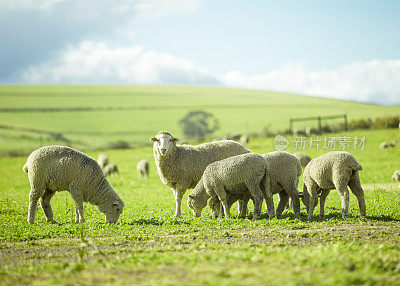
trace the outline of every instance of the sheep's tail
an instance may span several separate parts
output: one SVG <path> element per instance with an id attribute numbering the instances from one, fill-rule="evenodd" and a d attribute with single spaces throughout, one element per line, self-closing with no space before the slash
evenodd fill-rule
<path id="1" fill-rule="evenodd" d="M 23 167 L 23 171 L 28 174 L 28 163 L 25 163 Z"/>

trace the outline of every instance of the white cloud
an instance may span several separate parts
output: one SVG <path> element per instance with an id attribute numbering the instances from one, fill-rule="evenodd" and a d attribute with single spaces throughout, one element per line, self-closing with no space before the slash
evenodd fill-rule
<path id="1" fill-rule="evenodd" d="M 231 71 L 219 78 L 222 84 L 226 86 L 255 89 L 270 90 L 298 93 L 308 95 L 318 96 L 384 104 L 400 104 L 400 60 L 392 60 L 382 61 L 374 60 L 367 62 L 358 62 L 343 66 L 335 70 L 313 71 L 307 70 L 305 64 L 288 63 L 276 70 L 264 74 L 252 75 L 245 75 L 238 71 Z"/>
<path id="2" fill-rule="evenodd" d="M 159 84 L 213 84 L 217 83 L 217 79 L 206 69 L 196 66 L 192 61 L 172 56 L 168 54 L 149 51 L 140 46 L 120 47 L 112 48 L 103 43 L 87 42 L 82 43 L 77 46 L 71 46 L 55 60 L 45 62 L 38 65 L 31 66 L 24 71 L 22 75 L 22 82 L 31 83 L 116 83 Z"/>

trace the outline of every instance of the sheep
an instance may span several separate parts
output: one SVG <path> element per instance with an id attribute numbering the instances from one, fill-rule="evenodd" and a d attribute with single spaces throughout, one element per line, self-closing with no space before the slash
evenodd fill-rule
<path id="1" fill-rule="evenodd" d="M 124 208 L 124 203 L 110 185 L 98 163 L 92 158 L 79 151 L 69 147 L 52 145 L 40 148 L 31 153 L 23 167 L 23 171 L 28 174 L 31 190 L 29 196 L 29 200 L 28 223 L 33 224 L 35 218 L 38 200 L 40 199 L 41 206 L 48 222 L 54 222 L 50 201 L 55 192 L 65 190 L 69 191 L 76 205 L 75 222 L 84 223 L 83 202 L 88 202 L 94 205 L 98 206 L 99 211 L 105 214 L 106 221 L 113 223 L 117 221 Z"/>
<path id="2" fill-rule="evenodd" d="M 287 152 L 283 151 L 276 151 L 268 153 L 262 155 L 267 161 L 269 163 L 270 171 L 270 181 L 271 185 L 270 188 L 272 194 L 279 194 L 280 200 L 275 215 L 280 216 L 285 208 L 289 198 L 290 197 L 293 203 L 293 207 L 295 215 L 295 218 L 300 218 L 300 204 L 297 187 L 298 186 L 299 178 L 302 172 L 302 168 L 299 159 Z M 237 196 L 229 194 L 228 202 L 229 208 L 235 201 L 239 200 L 240 217 L 244 217 L 247 212 L 247 203 L 251 197 L 249 195 L 243 197 L 243 199 Z M 213 217 L 217 217 L 219 210 L 219 202 L 213 199 L 210 199 L 209 204 L 212 210 Z"/>
<path id="3" fill-rule="evenodd" d="M 143 159 L 137 163 L 137 170 L 139 178 L 148 178 L 149 176 L 149 164 L 148 160 Z"/>
<path id="4" fill-rule="evenodd" d="M 397 143 L 397 140 L 393 140 L 389 142 L 388 143 L 389 147 L 393 147 L 392 148 L 396 147 Z"/>
<path id="5" fill-rule="evenodd" d="M 396 170 L 392 176 L 392 180 L 396 181 L 400 181 L 400 170 Z"/>
<path id="6" fill-rule="evenodd" d="M 104 168 L 103 170 L 105 175 L 108 176 L 112 175 L 113 174 L 118 174 L 119 172 L 118 173 L 118 168 L 116 164 L 112 163 L 111 164 L 107 164 Z"/>
<path id="7" fill-rule="evenodd" d="M 293 132 L 294 137 L 307 136 L 306 132 L 303 130 L 294 129 Z"/>
<path id="8" fill-rule="evenodd" d="M 309 137 L 313 134 L 319 135 L 320 134 L 321 134 L 320 130 L 310 126 L 305 128 L 305 132 L 307 136 L 308 137 Z"/>
<path id="9" fill-rule="evenodd" d="M 97 162 L 100 166 L 103 170 L 104 168 L 109 162 L 108 156 L 105 154 L 102 153 L 98 155 L 98 159 Z"/>
<path id="10" fill-rule="evenodd" d="M 304 170 L 303 177 L 304 184 L 303 189 L 303 202 L 306 206 L 308 214 L 308 219 L 312 218 L 314 209 L 318 198 L 318 193 L 321 193 L 320 200 L 320 216 L 324 218 L 324 205 L 327 196 L 332 189 L 337 189 L 342 201 L 341 206 L 343 218 L 348 216 L 349 202 L 349 192 L 347 186 L 349 186 L 353 194 L 357 197 L 361 216 L 366 216 L 366 209 L 364 196 L 364 192 L 361 186 L 358 171 L 362 171 L 362 167 L 350 153 L 342 151 L 329 152 L 311 160 Z"/>
<path id="11" fill-rule="evenodd" d="M 294 157 L 295 155 L 300 161 L 302 168 L 304 169 L 310 161 L 312 159 L 309 156 L 303 153 L 294 153 Z"/>
<path id="12" fill-rule="evenodd" d="M 384 141 L 386 142 L 382 142 L 380 145 L 380 149 L 385 149 L 389 147 L 390 147 L 388 143 L 389 142 Z"/>
<path id="13" fill-rule="evenodd" d="M 247 146 L 248 142 L 249 144 L 250 139 L 249 135 L 245 135 L 247 134 L 243 135 L 240 137 L 239 143 L 244 146 Z"/>
<path id="14" fill-rule="evenodd" d="M 275 214 L 272 196 L 270 189 L 270 171 L 268 162 L 260 155 L 255 153 L 248 153 L 231 157 L 212 163 L 206 167 L 201 179 L 194 189 L 189 195 L 187 204 L 192 210 L 195 217 L 200 217 L 202 209 L 207 205 L 208 198 L 211 197 L 215 200 L 219 200 L 222 204 L 225 217 L 230 217 L 230 206 L 227 199 L 228 190 L 233 194 L 240 195 L 248 193 L 252 196 L 254 204 L 253 220 L 259 219 L 262 206 L 263 196 L 266 200 L 269 217 L 273 218 Z"/>
<path id="15" fill-rule="evenodd" d="M 149 140 L 153 143 L 153 154 L 159 176 L 162 182 L 173 190 L 176 204 L 175 217 L 181 217 L 181 201 L 183 196 L 187 189 L 191 189 L 195 187 L 199 181 L 205 169 L 210 163 L 233 156 L 251 152 L 238 143 L 233 141 L 227 140 L 206 143 L 195 146 L 191 145 L 177 145 L 176 142 L 180 140 L 174 137 L 169 131 L 161 131 Z"/>

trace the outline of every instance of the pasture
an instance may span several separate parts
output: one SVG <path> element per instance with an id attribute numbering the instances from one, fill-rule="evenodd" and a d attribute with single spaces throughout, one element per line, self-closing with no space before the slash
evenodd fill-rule
<path id="1" fill-rule="evenodd" d="M 175 207 L 172 191 L 162 184 L 157 174 L 152 155 L 152 144 L 147 140 L 159 130 L 167 129 L 179 138 L 181 134 L 176 121 L 195 107 L 216 113 L 221 125 L 220 134 L 236 131 L 258 130 L 269 123 L 276 129 L 284 129 L 291 109 L 299 117 L 317 110 L 319 114 L 347 113 L 354 118 L 399 113 L 399 106 L 388 107 L 282 94 L 278 96 L 271 93 L 252 91 L 183 87 L 1 87 L 2 109 L 0 116 L 4 125 L 63 133 L 69 139 L 83 142 L 87 154 L 95 158 L 102 152 L 108 154 L 110 161 L 118 164 L 120 174 L 108 179 L 125 203 L 125 209 L 117 224 L 106 224 L 103 215 L 93 206 L 88 204 L 84 207 L 86 222 L 79 225 L 74 223 L 74 204 L 68 192 L 57 193 L 52 200 L 55 224 L 48 224 L 39 206 L 35 224 L 27 225 L 29 182 L 22 168 L 27 156 L 0 156 L 0 280 L 2 285 L 94 284 L 141 285 L 244 285 L 257 284 L 284 285 L 314 284 L 335 285 L 340 284 L 398 285 L 400 278 L 400 194 L 399 183 L 390 180 L 393 171 L 399 168 L 399 147 L 381 150 L 378 145 L 385 140 L 400 140 L 400 130 L 379 130 L 353 131 L 325 135 L 330 136 L 366 137 L 364 149 L 349 150 L 363 167 L 360 176 L 366 197 L 367 217 L 360 218 L 356 198 L 350 193 L 350 217 L 342 220 L 338 193 L 334 191 L 328 196 L 324 219 L 318 219 L 318 207 L 312 221 L 307 221 L 305 207 L 301 208 L 301 219 L 295 220 L 292 211 L 285 210 L 281 218 L 267 219 L 264 205 L 261 220 L 253 222 L 251 218 L 252 204 L 249 204 L 250 213 L 246 219 L 238 219 L 236 204 L 232 207 L 232 219 L 212 219 L 209 208 L 204 209 L 201 218 L 194 218 L 186 203 L 189 190 L 183 198 L 181 219 L 172 218 Z M 13 149 L 12 140 L 19 142 L 18 148 L 29 151 L 37 148 L 38 141 L 17 130 L 2 129 L 1 151 Z M 121 139 L 140 142 L 142 146 L 124 150 L 91 150 L 91 137 L 86 132 L 96 137 L 94 145 L 102 140 Z M 248 149 L 260 153 L 274 151 L 273 138 L 259 138 L 251 139 Z M 7 108 L 79 108 L 89 106 L 100 110 L 72 111 L 3 111 Z M 142 159 L 150 160 L 150 179 L 138 179 L 135 164 Z M 303 152 L 315 157 L 331 150 L 307 145 Z M 287 136 L 290 143 L 287 151 L 296 152 L 293 137 Z M 114 109 L 106 111 L 107 106 L 118 108 L 124 106 L 133 108 L 125 110 Z M 304 104 L 304 110 L 297 108 L 298 104 Z M 281 105 L 284 112 L 275 109 Z M 276 206 L 278 199 L 276 195 L 274 201 Z M 107 112 L 113 116 L 104 117 Z M 215 91 L 221 93 L 213 97 Z"/>

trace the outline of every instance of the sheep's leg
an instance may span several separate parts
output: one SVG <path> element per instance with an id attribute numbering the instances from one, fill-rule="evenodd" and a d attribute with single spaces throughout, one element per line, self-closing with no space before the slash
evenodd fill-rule
<path id="1" fill-rule="evenodd" d="M 322 191 L 320 199 L 320 217 L 323 218 L 325 216 L 324 209 L 326 199 L 330 192 L 330 190 L 322 190 Z"/>
<path id="2" fill-rule="evenodd" d="M 173 189 L 175 199 L 176 207 L 175 214 L 173 215 L 177 218 L 181 217 L 181 204 L 182 198 L 186 190 L 187 189 Z"/>
<path id="3" fill-rule="evenodd" d="M 357 198 L 359 206 L 360 214 L 361 216 L 365 216 L 366 214 L 366 208 L 365 203 L 364 192 L 361 186 L 359 176 L 357 171 L 351 178 L 349 182 L 349 186 L 352 192 Z"/>
<path id="4" fill-rule="evenodd" d="M 37 190 L 37 189 L 32 188 L 29 195 L 29 201 L 28 214 L 28 218 L 27 220 L 29 224 L 33 224 L 36 215 L 37 205 L 38 201 L 42 194 L 42 192 Z"/>
<path id="5" fill-rule="evenodd" d="M 51 206 L 50 201 L 55 192 L 52 191 L 48 189 L 47 188 L 43 195 L 40 199 L 41 206 L 44 213 L 46 217 L 48 222 L 50 222 L 54 223 L 52 207 Z"/>
<path id="6" fill-rule="evenodd" d="M 266 175 L 264 185 L 263 187 L 264 191 L 263 193 L 265 201 L 266 201 L 266 205 L 268 213 L 269 219 L 271 219 L 275 217 L 275 210 L 273 200 L 273 196 L 271 192 L 271 183 L 269 175 Z"/>
<path id="7" fill-rule="evenodd" d="M 71 186 L 70 189 L 70 193 L 75 203 L 75 223 L 84 223 L 85 219 L 84 220 L 83 203 L 84 202 L 82 192 L 77 188 Z"/>
<path id="8" fill-rule="evenodd" d="M 309 193 L 309 200 L 308 215 L 308 219 L 311 220 L 313 216 L 314 209 L 318 201 L 318 192 L 319 188 L 317 184 L 314 182 L 311 183 L 313 184 L 307 185 L 307 190 Z M 303 192 L 304 194 L 304 191 Z"/>
<path id="9" fill-rule="evenodd" d="M 246 195 L 244 199 L 242 201 L 242 205 L 240 207 L 239 214 L 239 218 L 245 218 L 247 214 L 248 208 L 248 203 L 250 199 L 250 198 L 251 197 Z"/>
<path id="10" fill-rule="evenodd" d="M 289 197 L 286 191 L 282 191 L 278 193 L 280 200 L 279 202 L 276 210 L 276 214 L 277 216 L 281 216 L 282 213 L 286 207 L 288 203 L 289 199 Z"/>
<path id="11" fill-rule="evenodd" d="M 254 208 L 253 216 L 253 220 L 257 220 L 260 218 L 262 207 L 263 198 L 263 194 L 259 185 L 257 184 L 250 184 L 246 185 L 249 191 L 253 198 Z"/>
<path id="12" fill-rule="evenodd" d="M 342 203 L 341 204 L 342 218 L 345 218 L 347 215 L 348 217 L 349 203 L 349 192 L 347 186 L 349 184 L 340 183 L 336 185 L 335 186 L 341 198 Z"/>

